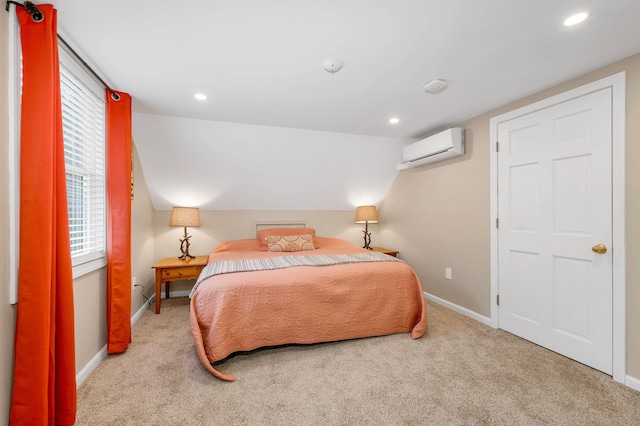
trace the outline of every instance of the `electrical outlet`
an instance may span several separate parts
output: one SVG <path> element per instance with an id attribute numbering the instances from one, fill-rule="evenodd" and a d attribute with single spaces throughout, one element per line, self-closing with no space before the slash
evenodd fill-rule
<path id="1" fill-rule="evenodd" d="M 445 277 L 447 280 L 451 280 L 452 278 L 452 269 L 447 267 L 446 269 L 445 267 Z"/>
<path id="2" fill-rule="evenodd" d="M 132 285 L 132 291 L 134 290 L 137 283 L 137 281 L 136 277 L 132 277 L 132 281 L 131 279 Z"/>

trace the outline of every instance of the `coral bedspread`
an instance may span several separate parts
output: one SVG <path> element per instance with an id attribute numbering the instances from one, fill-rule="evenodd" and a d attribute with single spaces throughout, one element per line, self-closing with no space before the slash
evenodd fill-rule
<path id="1" fill-rule="evenodd" d="M 407 332 L 415 339 L 421 337 L 426 332 L 426 312 L 422 289 L 414 270 L 402 261 L 340 264 L 328 266 L 301 266 L 282 269 L 231 273 L 212 276 L 200 282 L 191 299 L 190 321 L 198 356 L 207 370 L 222 380 L 233 381 L 233 376 L 217 370 L 211 364 L 235 352 L 285 344 L 307 344 Z M 257 239 L 232 241 L 220 244 L 209 258 L 209 263 L 240 259 L 256 259 L 286 255 L 297 256 L 362 253 L 368 251 L 341 239 L 315 237 L 316 250 L 287 253 L 267 252 Z"/>

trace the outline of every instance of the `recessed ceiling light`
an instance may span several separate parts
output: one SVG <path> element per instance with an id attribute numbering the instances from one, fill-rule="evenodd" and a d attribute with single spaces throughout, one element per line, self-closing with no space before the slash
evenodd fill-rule
<path id="1" fill-rule="evenodd" d="M 589 16 L 589 14 L 585 12 L 575 14 L 571 16 L 564 21 L 564 25 L 567 26 L 572 26 L 582 22 Z"/>
<path id="2" fill-rule="evenodd" d="M 198 100 L 200 100 L 202 101 L 207 99 L 207 97 L 206 95 L 201 93 L 198 93 L 193 96 Z"/>
<path id="3" fill-rule="evenodd" d="M 400 120 L 398 119 L 400 118 L 394 117 L 392 118 L 390 118 L 389 121 L 390 124 L 398 124 Z"/>

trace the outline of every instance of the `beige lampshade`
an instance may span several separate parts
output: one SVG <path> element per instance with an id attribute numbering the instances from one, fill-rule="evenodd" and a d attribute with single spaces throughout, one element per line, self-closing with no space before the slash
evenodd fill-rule
<path id="1" fill-rule="evenodd" d="M 189 227 L 200 227 L 200 221 L 199 208 L 183 207 L 173 207 L 171 216 L 170 221 L 170 226 Z"/>
<path id="2" fill-rule="evenodd" d="M 377 211 L 375 206 L 359 206 L 356 210 L 356 216 L 355 223 L 378 223 L 378 218 Z"/>

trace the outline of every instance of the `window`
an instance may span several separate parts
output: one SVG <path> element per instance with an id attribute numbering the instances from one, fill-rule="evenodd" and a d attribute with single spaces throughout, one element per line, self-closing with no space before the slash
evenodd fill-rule
<path id="1" fill-rule="evenodd" d="M 74 279 L 106 265 L 105 157 L 105 115 L 106 105 L 104 88 L 95 82 L 83 68 L 60 46 L 61 95 L 68 195 L 70 238 Z M 9 237 L 10 241 L 9 260 L 10 303 L 17 304 L 17 289 L 19 238 L 19 145 L 21 81 L 21 53 L 19 30 L 14 8 L 10 8 L 9 31 L 9 116 L 9 190 L 11 199 Z"/>
<path id="2" fill-rule="evenodd" d="M 94 83 L 78 65 L 61 49 L 60 53 L 61 93 L 64 142 L 71 251 L 75 277 L 104 266 L 106 259 L 105 162 L 105 100 L 104 89 Z"/>

